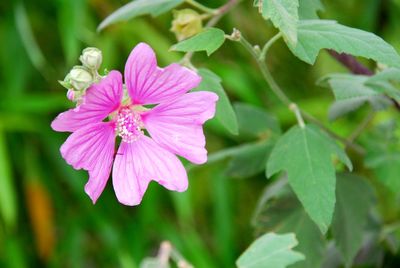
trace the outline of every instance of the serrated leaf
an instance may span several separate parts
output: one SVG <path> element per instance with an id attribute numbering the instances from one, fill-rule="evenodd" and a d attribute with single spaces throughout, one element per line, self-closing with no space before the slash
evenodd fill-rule
<path id="1" fill-rule="evenodd" d="M 325 20 L 304 20 L 299 22 L 297 31 L 298 35 L 298 41 L 295 47 L 289 41 L 288 45 L 293 54 L 302 60 L 310 64 L 314 63 L 321 49 L 331 49 L 341 53 L 347 53 L 356 56 L 368 58 L 392 67 L 400 67 L 400 57 L 394 48 L 378 36 L 372 33 L 349 27 L 339 24 L 335 21 Z"/>
<path id="2" fill-rule="evenodd" d="M 243 145 L 241 152 L 235 155 L 229 163 L 226 170 L 227 175 L 234 178 L 247 178 L 256 175 L 260 173 L 264 170 L 269 156 L 273 146 L 270 142 L 266 142 L 247 144 Z"/>
<path id="3" fill-rule="evenodd" d="M 347 164 L 351 170 L 351 162 L 341 148 L 329 137 L 324 134 L 316 127 L 312 125 L 308 125 L 303 128 L 296 126 L 293 127 L 279 139 L 272 152 L 267 164 L 267 177 L 284 170 L 287 172 L 289 183 L 312 220 L 317 224 L 323 234 L 326 232 L 331 222 L 334 210 L 335 198 L 335 186 L 336 182 L 335 169 L 332 162 L 332 155 L 337 155 L 341 161 Z"/>
<path id="4" fill-rule="evenodd" d="M 200 85 L 193 91 L 210 91 L 215 93 L 220 97 L 217 103 L 216 114 L 216 118 L 231 134 L 236 135 L 238 134 L 238 123 L 237 118 L 235 112 L 225 91 L 221 84 L 221 78 L 217 75 L 211 71 L 206 69 L 199 69 L 198 72 L 202 79 Z"/>
<path id="5" fill-rule="evenodd" d="M 266 20 L 271 19 L 272 23 L 281 31 L 283 35 L 291 45 L 295 46 L 297 42 L 297 25 L 299 17 L 298 16 L 299 0 L 264 0 L 262 6 L 262 15 Z"/>
<path id="6" fill-rule="evenodd" d="M 312 19 L 317 19 L 319 18 L 317 12 L 325 9 L 324 8 L 324 7 L 320 0 L 299 0 L 299 5 L 300 3 L 298 14 L 299 12 L 299 17 L 301 20 Z"/>
<path id="7" fill-rule="evenodd" d="M 237 115 L 239 128 L 239 135 L 245 138 L 256 139 L 264 139 L 269 137 L 272 135 L 279 136 L 281 133 L 281 128 L 278 121 L 276 117 L 270 114 L 266 111 L 258 107 L 247 104 L 241 103 L 235 103 L 234 106 Z"/>
<path id="8" fill-rule="evenodd" d="M 321 263 L 325 252 L 325 243 L 324 238 L 315 223 L 311 220 L 290 188 L 285 177 L 282 177 L 271 185 L 270 184 L 262 195 L 258 204 L 256 213 L 252 222 L 258 233 L 272 232 L 281 233 L 294 232 L 299 242 L 295 249 L 304 254 L 306 259 L 290 266 L 292 268 L 310 268 L 321 267 Z"/>
<path id="9" fill-rule="evenodd" d="M 180 42 L 172 46 L 170 50 L 176 51 L 187 52 L 206 51 L 207 55 L 209 56 L 214 52 L 220 47 L 221 47 L 225 40 L 225 32 L 217 28 L 206 28 L 205 30 L 194 36 L 190 38 Z"/>
<path id="10" fill-rule="evenodd" d="M 184 0 L 133 0 L 115 11 L 110 15 L 102 21 L 98 27 L 98 31 L 99 31 L 110 25 L 114 23 L 131 19 L 135 17 L 148 14 L 153 16 L 157 16 L 170 10 L 184 2 Z"/>
<path id="11" fill-rule="evenodd" d="M 364 85 L 366 85 L 372 88 L 376 91 L 386 95 L 396 100 L 396 101 L 400 101 L 400 90 L 392 83 L 400 83 L 400 69 L 394 68 L 388 68 L 368 78 Z"/>
<path id="12" fill-rule="evenodd" d="M 290 233 L 288 234 L 280 235 L 273 233 L 268 233 L 255 240 L 250 246 L 239 258 L 236 263 L 239 268 L 285 268 L 292 264 L 304 259 L 303 255 L 292 250 L 298 243 L 294 234 Z"/>
<path id="13" fill-rule="evenodd" d="M 350 267 L 354 258 L 361 247 L 364 232 L 364 228 L 367 222 L 369 212 L 374 200 L 374 195 L 371 187 L 364 178 L 355 175 L 345 174 L 341 174 L 337 176 L 336 198 L 336 203 L 334 216 L 332 224 L 332 233 L 338 248 L 345 261 L 346 267 Z"/>
<path id="14" fill-rule="evenodd" d="M 333 74 L 325 77 L 319 80 L 318 84 L 322 86 L 327 86 L 331 88 L 334 94 L 336 101 L 330 108 L 329 113 L 329 119 L 334 120 L 337 118 L 357 109 L 367 102 L 376 110 L 381 110 L 386 108 L 392 103 L 384 95 L 385 92 L 383 92 L 366 84 L 369 78 L 368 76 L 347 74 Z"/>

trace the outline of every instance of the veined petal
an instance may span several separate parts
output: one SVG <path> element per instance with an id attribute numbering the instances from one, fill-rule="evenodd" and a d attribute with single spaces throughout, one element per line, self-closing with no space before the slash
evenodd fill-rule
<path id="1" fill-rule="evenodd" d="M 89 124 L 101 122 L 105 118 L 112 112 L 119 107 L 123 95 L 122 86 L 122 75 L 117 71 L 112 71 L 97 84 L 93 84 L 86 92 L 84 99 L 84 102 L 77 107 L 69 110 L 58 115 L 56 119 L 52 122 L 51 126 L 54 130 L 72 132 Z"/>
<path id="2" fill-rule="evenodd" d="M 116 195 L 120 203 L 132 206 L 140 203 L 150 181 L 153 180 L 170 190 L 179 191 L 186 191 L 188 184 L 186 172 L 181 162 L 175 155 L 160 147 L 148 137 L 143 136 L 138 140 L 131 143 L 122 142 L 115 159 L 113 170 L 113 184 Z"/>
<path id="3" fill-rule="evenodd" d="M 151 47 L 144 43 L 139 43 L 132 51 L 127 61 L 125 68 L 125 82 L 127 86 L 128 92 L 134 104 L 155 104 L 175 98 L 198 86 L 202 78 L 194 72 L 177 64 L 172 64 L 164 68 L 164 69 L 157 67 L 157 62 L 155 54 Z"/>
<path id="4" fill-rule="evenodd" d="M 63 157 L 66 161 L 76 169 L 84 169 L 89 171 L 89 180 L 85 186 L 85 190 L 92 200 L 95 203 L 105 187 L 111 171 L 113 157 L 115 149 L 115 142 L 114 123 L 101 123 L 91 124 L 83 127 L 71 134 L 62 146 L 60 150 Z"/>
<path id="5" fill-rule="evenodd" d="M 172 101 L 160 104 L 143 116 L 143 121 L 146 128 L 149 132 L 154 141 L 162 147 L 174 153 L 184 157 L 193 163 L 200 164 L 207 161 L 207 152 L 205 148 L 205 139 L 202 127 L 205 121 L 213 117 L 215 113 L 216 102 L 219 96 L 211 92 L 203 92 L 195 92 L 186 94 Z"/>

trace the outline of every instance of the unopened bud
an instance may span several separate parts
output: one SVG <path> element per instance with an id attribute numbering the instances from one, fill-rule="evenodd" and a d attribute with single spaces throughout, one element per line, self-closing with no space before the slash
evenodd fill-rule
<path id="1" fill-rule="evenodd" d="M 82 52 L 82 54 L 79 58 L 83 65 L 89 69 L 94 70 L 98 70 L 102 62 L 102 54 L 101 50 L 98 49 L 93 47 L 87 47 L 89 48 L 85 48 Z"/>
<path id="2" fill-rule="evenodd" d="M 81 66 L 75 66 L 70 72 L 67 77 L 69 78 L 69 81 L 73 88 L 77 90 L 84 90 L 90 86 L 93 81 L 93 77 L 91 73 L 85 68 Z"/>
<path id="3" fill-rule="evenodd" d="M 185 9 L 181 10 L 175 11 L 173 13 L 174 18 L 172 22 L 172 26 L 170 30 L 176 35 L 178 41 L 186 39 L 193 36 L 202 31 L 202 22 L 201 15 L 195 11 L 191 9 Z"/>
<path id="4" fill-rule="evenodd" d="M 67 92 L 66 97 L 67 95 L 67 97 L 70 101 L 74 101 L 75 93 L 73 90 L 69 89 Z"/>

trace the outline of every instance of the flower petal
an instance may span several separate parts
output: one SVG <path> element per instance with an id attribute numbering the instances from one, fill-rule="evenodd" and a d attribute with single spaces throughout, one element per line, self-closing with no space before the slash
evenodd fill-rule
<path id="1" fill-rule="evenodd" d="M 113 170 L 113 184 L 116 195 L 120 203 L 132 206 L 140 203 L 150 181 L 154 180 L 168 189 L 181 192 L 186 190 L 188 185 L 187 176 L 185 169 L 179 159 L 173 154 L 160 147 L 152 140 L 148 136 L 143 136 L 135 142 L 129 143 L 122 142 L 115 159 Z"/>
<path id="2" fill-rule="evenodd" d="M 207 152 L 205 148 L 205 139 L 202 127 L 205 121 L 213 117 L 215 113 L 216 102 L 219 96 L 211 92 L 200 91 L 186 94 L 170 102 L 160 104 L 143 116 L 143 121 L 146 128 L 149 132 L 154 141 L 162 147 L 174 153 L 184 157 L 193 163 L 200 164 L 207 161 Z"/>
<path id="3" fill-rule="evenodd" d="M 113 157 L 115 149 L 115 138 L 114 123 L 101 123 L 91 124 L 81 128 L 69 136 L 60 149 L 62 155 L 65 160 L 76 169 L 84 169 L 89 171 L 89 180 L 85 186 L 85 190 L 92 200 L 95 203 L 105 187 L 111 171 Z"/>
<path id="4" fill-rule="evenodd" d="M 155 54 L 151 47 L 144 43 L 139 43 L 132 51 L 127 61 L 125 68 L 125 82 L 127 86 L 128 92 L 134 104 L 156 104 L 171 99 L 173 99 L 181 95 L 198 86 L 202 78 L 194 72 L 177 64 L 172 64 L 163 69 L 158 67 Z"/>
<path id="5" fill-rule="evenodd" d="M 71 132 L 75 131 L 80 128 L 92 123 L 96 123 L 100 122 L 112 112 L 118 108 L 120 104 L 123 92 L 122 89 L 122 75 L 117 71 L 111 71 L 106 77 L 101 80 L 98 84 L 94 84 L 88 89 L 84 98 L 84 102 L 77 107 L 69 110 L 58 115 L 56 119 L 52 122 L 51 126 L 54 130 L 64 132 L 64 131 Z"/>

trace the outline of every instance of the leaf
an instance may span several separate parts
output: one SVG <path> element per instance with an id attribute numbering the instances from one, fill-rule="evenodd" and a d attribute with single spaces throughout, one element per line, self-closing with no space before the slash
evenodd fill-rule
<path id="1" fill-rule="evenodd" d="M 237 115 L 239 128 L 239 132 L 240 136 L 253 139 L 264 139 L 269 137 L 272 135 L 279 136 L 281 133 L 281 128 L 278 121 L 276 117 L 270 114 L 264 110 L 258 107 L 247 104 L 241 103 L 235 103 L 234 106 Z"/>
<path id="2" fill-rule="evenodd" d="M 299 0 L 264 0 L 262 7 L 262 15 L 266 20 L 271 19 L 271 20 L 275 27 L 279 28 L 279 29 L 287 40 L 291 45 L 295 46 L 297 42 L 297 25 L 299 17 L 298 16 Z"/>
<path id="3" fill-rule="evenodd" d="M 180 42 L 172 46 L 170 50 L 176 51 L 187 52 L 206 51 L 207 55 L 209 56 L 214 52 L 220 47 L 221 47 L 225 40 L 225 34 L 222 30 L 215 28 L 206 28 L 205 30 L 194 36 L 190 38 Z"/>
<path id="4" fill-rule="evenodd" d="M 239 258 L 236 263 L 239 268 L 285 268 L 292 264 L 304 259 L 303 255 L 292 250 L 290 250 L 298 244 L 294 234 L 290 233 L 288 234 L 280 235 L 273 233 L 268 233 L 255 240 L 250 246 Z"/>
<path id="5" fill-rule="evenodd" d="M 231 177 L 238 178 L 247 178 L 258 174 L 264 170 L 269 156 L 272 150 L 272 143 L 263 141 L 265 142 L 260 143 L 246 144 L 242 146 L 240 153 L 235 155 L 229 163 L 226 170 L 227 175 Z"/>
<path id="6" fill-rule="evenodd" d="M 398 88 L 393 85 L 393 83 L 400 83 L 400 69 L 392 68 L 388 68 L 376 74 L 375 75 L 368 78 L 365 83 L 368 86 L 372 88 L 376 91 L 386 95 L 396 100 L 396 101 L 400 101 L 400 92 Z"/>
<path id="7" fill-rule="evenodd" d="M 12 229 L 16 225 L 17 215 L 16 192 L 13 183 L 13 178 L 11 172 L 10 164 L 6 147 L 6 142 L 5 135 L 0 129 L 0 192 L 0 214 L 7 228 Z"/>
<path id="8" fill-rule="evenodd" d="M 294 248 L 305 256 L 307 258 L 289 267 L 294 268 L 310 268 L 321 267 L 321 263 L 325 252 L 325 243 L 324 238 L 316 225 L 307 214 L 296 197 L 287 184 L 287 179 L 283 177 L 268 186 L 259 201 L 257 211 L 252 221 L 253 225 L 256 229 L 257 233 L 274 232 L 282 234 L 289 232 L 294 232 L 300 244 Z"/>
<path id="9" fill-rule="evenodd" d="M 299 17 L 301 20 L 312 19 L 318 19 L 319 17 L 317 13 L 317 11 L 325 10 L 324 9 L 324 7 L 320 0 L 299 0 L 299 4 L 300 4 L 298 12 L 299 13 Z"/>
<path id="10" fill-rule="evenodd" d="M 394 48 L 379 37 L 372 33 L 349 27 L 339 24 L 335 21 L 325 20 L 304 20 L 299 22 L 298 27 L 298 41 L 296 47 L 290 43 L 288 45 L 293 54 L 302 60 L 310 64 L 314 64 L 320 50 L 323 49 L 331 49 L 341 53 L 347 53 L 355 56 L 359 56 L 374 60 L 392 67 L 400 67 L 400 57 Z"/>
<path id="11" fill-rule="evenodd" d="M 368 103 L 376 110 L 381 110 L 386 108 L 392 103 L 385 97 L 383 93 L 366 84 L 369 78 L 368 76 L 347 74 L 334 74 L 322 78 L 317 83 L 322 86 L 329 86 L 332 90 L 335 96 L 336 102 L 331 107 L 329 111 L 329 119 L 334 120 L 339 117 L 344 115 L 361 107 L 363 104 Z"/>
<path id="12" fill-rule="evenodd" d="M 168 264 L 163 264 L 158 258 L 146 257 L 140 264 L 140 268 L 168 268 L 171 266 L 167 263 Z"/>
<path id="13" fill-rule="evenodd" d="M 361 247 L 364 232 L 364 228 L 367 222 L 369 212 L 374 200 L 374 195 L 371 187 L 364 178 L 355 175 L 347 174 L 341 174 L 337 176 L 336 199 L 336 204 L 332 227 L 332 232 L 338 248 L 345 261 L 346 267 L 350 267 L 354 258 Z"/>
<path id="14" fill-rule="evenodd" d="M 106 27 L 117 22 L 124 21 L 131 19 L 138 16 L 145 15 L 149 14 L 155 17 L 172 9 L 180 4 L 184 2 L 184 0 L 151 0 L 153 1 L 145 0 L 134 0 L 129 3 L 123 6 L 115 11 L 100 23 L 98 27 L 98 31 L 100 31 Z"/>
<path id="15" fill-rule="evenodd" d="M 272 152 L 267 164 L 267 177 L 271 176 L 279 171 L 283 170 L 287 171 L 289 183 L 311 218 L 319 227 L 323 234 L 326 232 L 331 222 L 334 211 L 335 197 L 335 186 L 336 180 L 335 173 L 335 169 L 332 162 L 332 155 L 338 155 L 336 156 L 352 170 L 351 162 L 341 148 L 329 137 L 324 134 L 316 127 L 312 125 L 308 125 L 303 128 L 296 126 L 293 127 L 279 139 Z"/>
<path id="16" fill-rule="evenodd" d="M 399 128 L 397 122 L 394 120 L 390 120 L 379 124 L 366 135 L 363 141 L 363 145 L 366 149 L 367 153 L 364 160 L 365 166 L 371 169 L 376 177 L 381 182 L 390 190 L 394 193 L 397 194 L 400 188 L 400 179 L 398 174 L 400 174 L 400 147 Z"/>
<path id="17" fill-rule="evenodd" d="M 236 115 L 228 97 L 224 89 L 221 84 L 221 78 L 211 71 L 207 69 L 199 69 L 198 73 L 202 78 L 200 85 L 193 91 L 210 91 L 215 93 L 220 97 L 217 103 L 216 112 L 216 118 L 231 134 L 236 135 L 238 134 L 238 124 Z"/>

